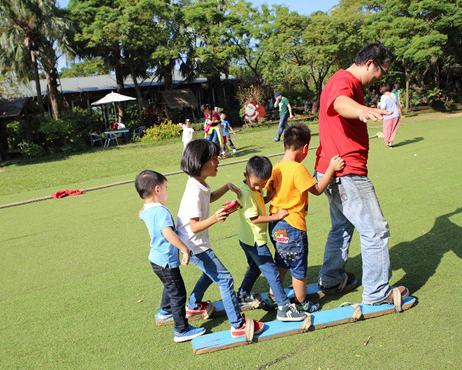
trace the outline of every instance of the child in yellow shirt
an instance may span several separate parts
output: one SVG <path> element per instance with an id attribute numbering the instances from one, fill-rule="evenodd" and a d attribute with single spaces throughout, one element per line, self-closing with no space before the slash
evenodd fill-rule
<path id="1" fill-rule="evenodd" d="M 271 238 L 276 250 L 275 255 L 275 262 L 279 269 L 282 282 L 289 268 L 292 276 L 292 282 L 299 309 L 308 312 L 312 312 L 320 308 L 306 299 L 308 244 L 306 222 L 305 218 L 307 214 L 308 198 L 308 192 L 318 196 L 323 193 L 336 171 L 340 171 L 344 166 L 344 160 L 337 155 L 332 158 L 326 173 L 318 183 L 310 174 L 301 162 L 307 157 L 311 135 L 310 131 L 306 125 L 300 124 L 293 124 L 284 132 L 284 156 L 273 168 L 272 175 L 267 184 L 268 190 L 273 193 L 271 197 L 270 214 L 276 213 L 281 209 L 286 209 L 289 213 L 283 220 L 270 222 L 269 227 Z"/>

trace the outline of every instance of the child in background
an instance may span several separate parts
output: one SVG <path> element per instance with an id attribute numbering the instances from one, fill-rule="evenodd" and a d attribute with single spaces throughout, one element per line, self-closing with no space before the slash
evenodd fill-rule
<path id="1" fill-rule="evenodd" d="M 385 110 L 394 112 L 390 115 L 383 116 L 383 131 L 385 143 L 389 149 L 392 149 L 393 142 L 395 138 L 397 131 L 399 123 L 400 117 L 400 111 L 397 103 L 395 94 L 391 93 L 391 88 L 389 84 L 385 84 L 380 87 L 380 93 L 383 94 L 378 107 Z"/>
<path id="2" fill-rule="evenodd" d="M 220 115 L 221 124 L 223 131 L 223 139 L 224 149 L 228 150 L 227 149 L 227 147 L 228 142 L 230 146 L 232 149 L 234 155 L 237 151 L 230 137 L 230 131 L 235 135 L 237 134 L 236 133 L 230 125 L 229 121 L 226 120 L 226 115 L 223 111 Z"/>
<path id="3" fill-rule="evenodd" d="M 181 169 L 190 176 L 187 182 L 186 187 L 180 206 L 178 214 L 178 235 L 189 248 L 191 253 L 191 262 L 203 272 L 196 284 L 190 296 L 186 309 L 187 316 L 200 315 L 207 311 L 211 303 L 202 301 L 204 295 L 209 286 L 214 282 L 218 285 L 226 313 L 231 326 L 231 337 L 245 336 L 246 322 L 241 312 L 234 290 L 234 282 L 232 276 L 215 254 L 210 245 L 208 229 L 218 222 L 224 222 L 229 214 L 221 209 L 209 217 L 210 203 L 221 198 L 227 191 L 234 191 L 239 197 L 241 193 L 239 189 L 232 184 L 228 183 L 212 192 L 206 181 L 207 177 L 213 177 L 217 175 L 219 162 L 218 158 L 219 152 L 219 146 L 211 141 L 201 139 L 190 142 L 183 155 L 181 162 Z M 258 334 L 263 330 L 264 324 L 254 320 L 254 333 Z"/>
<path id="4" fill-rule="evenodd" d="M 205 329 L 190 326 L 186 317 L 185 307 L 186 299 L 186 291 L 179 267 L 179 249 L 183 252 L 182 265 L 188 265 L 190 258 L 189 250 L 175 232 L 175 227 L 173 219 L 169 211 L 165 206 L 167 199 L 167 179 L 161 174 L 154 171 L 145 170 L 138 175 L 135 181 L 135 186 L 140 196 L 145 202 L 138 216 L 146 223 L 151 240 L 149 258 L 153 271 L 157 275 L 164 285 L 160 309 L 157 318 L 166 319 L 173 317 L 174 323 L 174 342 L 188 341 L 205 333 Z"/>
<path id="5" fill-rule="evenodd" d="M 283 220 L 271 222 L 269 226 L 271 237 L 276 250 L 275 255 L 275 261 L 279 269 L 282 282 L 289 268 L 292 276 L 292 284 L 298 304 L 298 309 L 308 312 L 319 310 L 319 304 L 314 304 L 306 300 L 307 268 L 308 244 L 306 222 L 305 218 L 307 213 L 308 201 L 308 192 L 317 195 L 322 194 L 336 172 L 344 168 L 344 162 L 338 155 L 332 158 L 328 170 L 319 183 L 311 176 L 305 166 L 301 163 L 307 156 L 311 135 L 307 126 L 302 124 L 294 124 L 287 128 L 284 135 L 284 156 L 273 168 L 272 176 L 267 186 L 272 194 L 268 195 L 271 199 L 270 213 L 275 214 L 281 209 L 288 209 L 288 215 Z"/>
<path id="6" fill-rule="evenodd" d="M 262 192 L 272 173 L 272 165 L 268 157 L 254 156 L 247 163 L 244 175 L 245 179 L 241 188 L 241 203 L 242 207 L 239 211 L 239 243 L 245 254 L 248 262 L 249 268 L 238 291 L 238 301 L 242 304 L 250 304 L 256 300 L 255 296 L 251 294 L 251 289 L 262 272 L 274 293 L 277 304 L 277 319 L 281 321 L 301 321 L 305 319 L 305 313 L 299 312 L 295 304 L 291 304 L 284 290 L 279 273 L 267 244 L 268 239 L 267 222 L 282 220 L 288 213 L 285 209 L 279 209 L 275 214 L 268 216 L 266 212 L 265 203 Z M 260 307 L 265 309 L 264 305 Z"/>
<path id="7" fill-rule="evenodd" d="M 191 122 L 190 119 L 186 119 L 185 123 L 179 123 L 179 126 L 181 126 L 183 130 L 182 141 L 184 146 L 183 149 L 183 153 L 188 143 L 193 140 L 193 136 L 194 130 L 191 126 Z"/>

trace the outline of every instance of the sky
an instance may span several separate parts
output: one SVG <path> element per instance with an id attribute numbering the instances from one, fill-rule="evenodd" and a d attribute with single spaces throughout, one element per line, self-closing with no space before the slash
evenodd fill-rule
<path id="1" fill-rule="evenodd" d="M 301 14 L 309 15 L 314 12 L 319 10 L 323 11 L 327 11 L 335 5 L 339 3 L 339 0 L 275 0 L 250 0 L 250 2 L 257 6 L 264 4 L 273 5 L 284 5 L 288 7 L 291 11 L 295 11 Z M 58 70 L 67 65 L 64 57 L 61 57 L 58 62 Z M 69 0 L 57 0 L 58 5 L 63 8 L 67 7 Z"/>

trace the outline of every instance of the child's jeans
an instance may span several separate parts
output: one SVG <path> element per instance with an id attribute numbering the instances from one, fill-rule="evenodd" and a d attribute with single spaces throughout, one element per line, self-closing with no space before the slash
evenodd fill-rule
<path id="1" fill-rule="evenodd" d="M 188 307 L 192 309 L 198 306 L 202 300 L 205 293 L 209 286 L 214 282 L 219 286 L 221 297 L 229 322 L 235 328 L 240 327 L 243 323 L 243 319 L 240 312 L 240 309 L 234 289 L 234 282 L 231 275 L 215 254 L 211 248 L 201 253 L 197 254 L 191 253 L 190 262 L 200 269 L 203 273 L 197 282 L 192 292 L 188 302 Z"/>
<path id="2" fill-rule="evenodd" d="M 186 289 L 179 268 L 175 268 L 169 269 L 168 266 L 165 268 L 151 262 L 152 269 L 162 282 L 164 286 L 161 303 L 161 308 L 166 311 L 172 313 L 173 317 L 175 330 L 181 333 L 187 330 L 189 326 L 188 321 L 186 318 L 185 306 L 186 300 Z"/>
<path id="3" fill-rule="evenodd" d="M 272 242 L 276 249 L 275 256 L 275 262 L 278 267 L 285 269 L 290 269 L 292 277 L 297 279 L 302 280 L 306 277 L 307 271 L 308 245 L 307 232 L 294 228 L 284 220 L 270 222 L 269 227 Z"/>
<path id="4" fill-rule="evenodd" d="M 290 303 L 284 290 L 282 283 L 280 279 L 279 272 L 275 264 L 271 253 L 266 244 L 259 246 L 251 246 L 239 241 L 241 247 L 245 253 L 249 267 L 247 272 L 238 291 L 238 294 L 245 295 L 249 295 L 258 277 L 262 273 L 267 280 L 274 294 L 278 307 Z"/>

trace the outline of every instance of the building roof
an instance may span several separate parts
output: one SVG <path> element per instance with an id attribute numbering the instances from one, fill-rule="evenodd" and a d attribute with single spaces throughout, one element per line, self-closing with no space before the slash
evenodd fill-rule
<path id="1" fill-rule="evenodd" d="M 5 118 L 11 118 L 16 117 L 20 115 L 27 104 L 29 100 L 28 98 L 18 98 L 20 99 L 4 100 L 0 100 L 0 119 Z"/>
<path id="2" fill-rule="evenodd" d="M 160 91 L 163 98 L 167 105 L 171 109 L 180 109 L 185 107 L 189 107 L 198 108 L 198 103 L 197 98 L 194 94 L 190 89 L 180 89 L 176 90 Z"/>
<path id="3" fill-rule="evenodd" d="M 108 75 L 103 75 L 83 77 L 63 78 L 60 79 L 60 83 L 59 90 L 64 94 L 80 93 L 96 91 L 116 91 L 117 89 L 116 77 L 112 74 L 106 74 Z M 26 84 L 18 84 L 17 90 L 19 91 L 19 95 L 23 97 L 36 97 L 36 92 L 35 81 L 31 81 Z M 164 85 L 164 82 L 153 75 L 151 77 L 143 81 L 138 81 L 139 87 Z M 130 76 L 124 79 L 124 88 L 134 88 L 133 80 Z M 179 72 L 175 70 L 173 81 L 174 84 L 180 83 L 183 79 Z M 47 91 L 47 85 L 46 80 L 42 79 L 40 83 L 42 94 L 45 95 Z M 206 77 L 199 77 L 189 83 L 201 83 L 206 82 Z M 234 79 L 234 76 L 228 76 L 229 79 Z M 222 79 L 227 78 L 223 74 Z"/>

